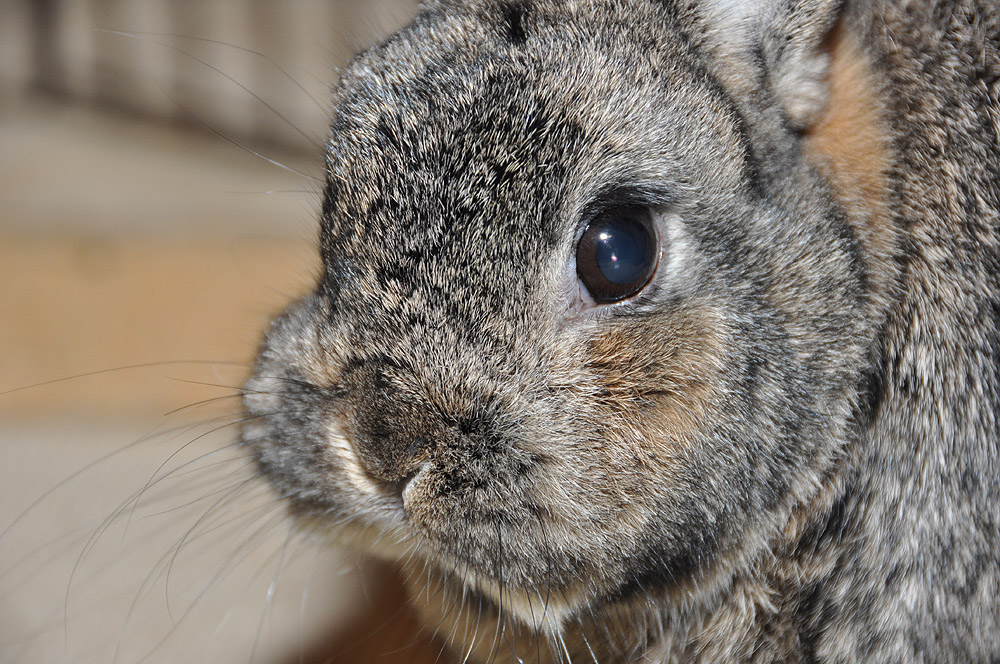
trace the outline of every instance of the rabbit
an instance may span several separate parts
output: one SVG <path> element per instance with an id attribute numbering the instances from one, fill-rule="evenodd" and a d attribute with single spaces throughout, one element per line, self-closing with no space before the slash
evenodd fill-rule
<path id="1" fill-rule="evenodd" d="M 270 323 L 245 390 L 242 443 L 301 528 L 398 566 L 425 629 L 455 662 L 997 662 L 1000 648 L 1000 9 L 985 0 L 431 0 L 408 26 L 357 58 L 341 74 L 327 143 L 319 246 L 323 268 L 315 289 Z"/>

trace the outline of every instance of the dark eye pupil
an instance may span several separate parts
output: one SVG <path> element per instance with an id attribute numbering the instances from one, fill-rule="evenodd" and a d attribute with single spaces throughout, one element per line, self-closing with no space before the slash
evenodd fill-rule
<path id="1" fill-rule="evenodd" d="M 584 285 L 596 301 L 605 303 L 618 301 L 635 294 L 645 286 L 655 270 L 658 258 L 658 244 L 651 214 L 648 208 L 633 206 L 619 206 L 604 211 L 590 223 L 577 247 L 577 272 Z"/>
<path id="2" fill-rule="evenodd" d="M 644 273 L 650 256 L 651 242 L 644 228 L 634 223 L 623 223 L 601 231 L 595 240 L 596 259 L 599 267 L 606 278 L 614 284 L 623 285 L 634 283 Z"/>

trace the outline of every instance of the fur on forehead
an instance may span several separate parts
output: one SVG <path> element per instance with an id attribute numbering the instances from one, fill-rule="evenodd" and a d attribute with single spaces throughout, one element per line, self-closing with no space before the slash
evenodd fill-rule
<path id="1" fill-rule="evenodd" d="M 762 78 L 768 81 L 769 91 L 783 110 L 790 125 L 797 129 L 807 129 L 816 122 L 826 106 L 829 59 L 822 49 L 823 42 L 841 12 L 844 0 L 626 0 L 619 2 L 604 0 L 569 0 L 561 3 L 551 0 L 426 0 L 420 4 L 424 11 L 445 11 L 453 14 L 465 10 L 498 13 L 513 21 L 519 31 L 524 15 L 541 11 L 570 17 L 607 16 L 626 6 L 632 12 L 644 6 L 651 9 L 660 6 L 685 17 L 682 21 L 698 23 L 695 34 L 704 35 L 704 45 L 715 54 L 718 66 L 716 72 L 733 93 L 748 94 Z"/>

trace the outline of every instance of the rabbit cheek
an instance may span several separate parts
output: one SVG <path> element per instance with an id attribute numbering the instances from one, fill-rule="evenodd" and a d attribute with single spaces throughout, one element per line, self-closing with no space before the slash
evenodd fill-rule
<path id="1" fill-rule="evenodd" d="M 707 309 L 677 312 L 669 319 L 618 327 L 592 339 L 588 345 L 588 367 L 602 397 L 595 412 L 596 421 L 629 423 L 625 431 L 643 432 L 642 438 L 633 443 L 658 457 L 670 457 L 677 446 L 693 444 L 719 390 L 721 359 L 724 339 L 715 315 Z"/>

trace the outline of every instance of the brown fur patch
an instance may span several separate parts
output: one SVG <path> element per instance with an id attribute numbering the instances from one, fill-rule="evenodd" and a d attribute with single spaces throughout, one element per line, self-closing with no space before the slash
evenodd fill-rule
<path id="1" fill-rule="evenodd" d="M 891 223 L 888 205 L 888 170 L 891 159 L 891 142 L 879 83 L 872 73 L 872 66 L 858 39 L 841 23 L 826 40 L 826 48 L 831 58 L 828 105 L 818 121 L 806 135 L 805 152 L 828 180 L 875 265 L 876 278 L 892 273 L 892 269 L 880 269 L 895 251 L 895 233 Z"/>
<path id="2" fill-rule="evenodd" d="M 654 451 L 669 456 L 672 447 L 693 441 L 716 392 L 723 345 L 719 323 L 708 310 L 679 313 L 672 324 L 663 323 L 661 327 L 616 326 L 591 341 L 588 350 L 588 366 L 609 410 L 599 414 L 603 423 L 611 422 L 622 429 L 623 437 L 643 445 L 653 444 Z"/>

